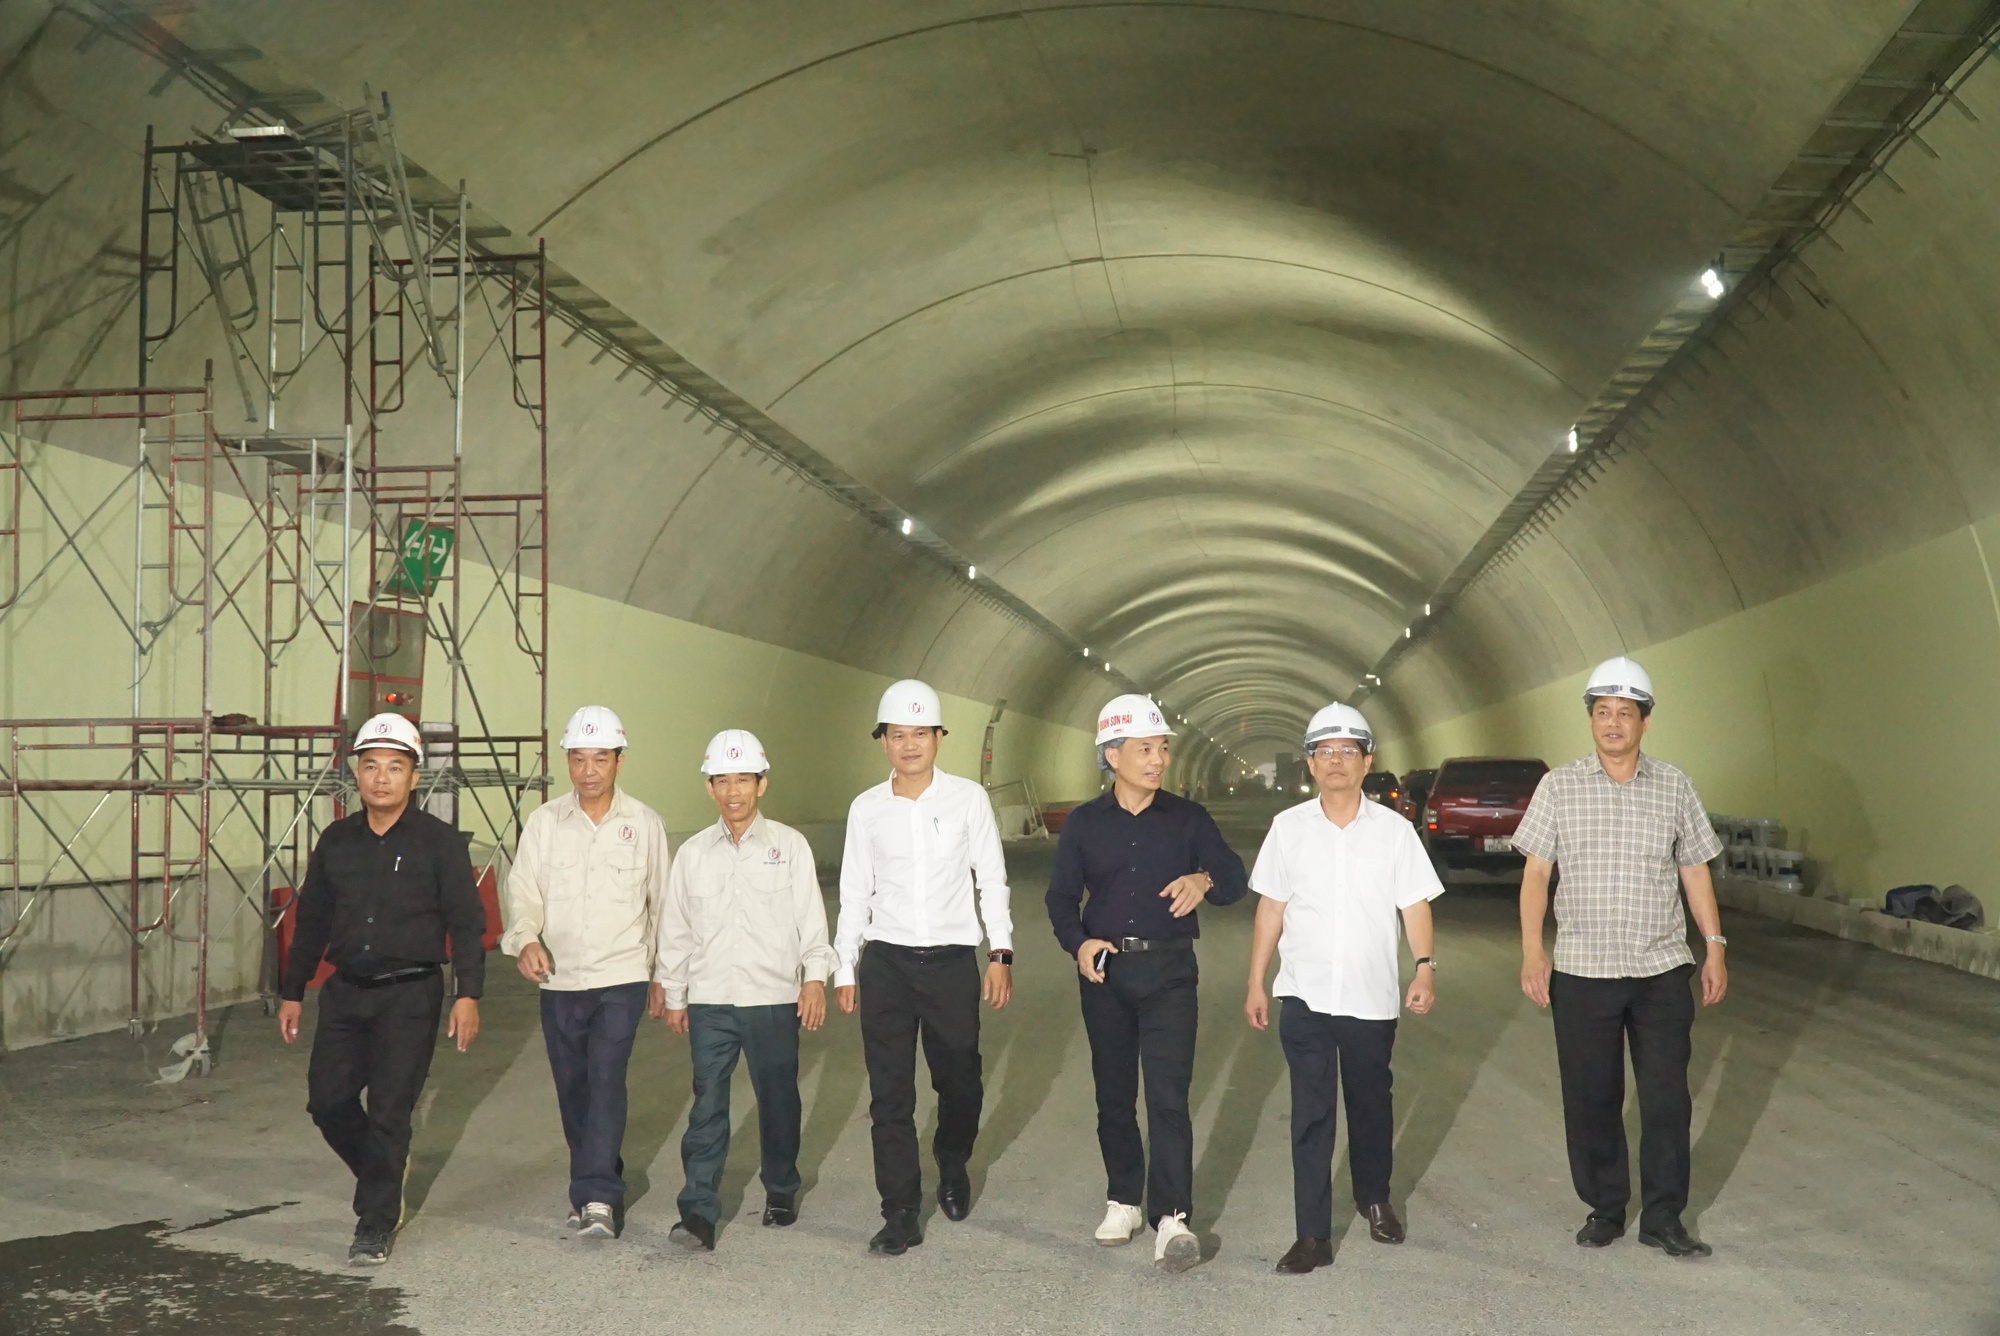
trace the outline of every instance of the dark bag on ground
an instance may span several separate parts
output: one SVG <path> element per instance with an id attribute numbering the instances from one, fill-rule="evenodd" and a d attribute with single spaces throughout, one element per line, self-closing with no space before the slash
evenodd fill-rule
<path id="1" fill-rule="evenodd" d="M 1935 885 L 1919 884 L 1894 888 L 1886 893 L 1883 911 L 1890 916 L 1963 929 L 1984 927 L 1983 904 L 1963 886 L 1954 884 L 1940 891 Z"/>

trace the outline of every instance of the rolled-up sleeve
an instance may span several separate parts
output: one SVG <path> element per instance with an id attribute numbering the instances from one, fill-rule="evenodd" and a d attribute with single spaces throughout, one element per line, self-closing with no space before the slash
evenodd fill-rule
<path id="1" fill-rule="evenodd" d="M 1247 876 L 1241 858 L 1227 843 L 1213 819 L 1204 809 L 1196 808 L 1195 841 L 1199 869 L 1208 874 L 1214 883 L 1205 897 L 1207 904 L 1225 906 L 1241 900 L 1249 889 Z"/>

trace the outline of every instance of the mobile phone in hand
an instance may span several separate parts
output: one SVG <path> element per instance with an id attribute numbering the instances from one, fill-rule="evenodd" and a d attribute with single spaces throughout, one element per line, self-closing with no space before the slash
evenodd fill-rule
<path id="1" fill-rule="evenodd" d="M 1102 975 L 1108 962 L 1110 951 L 1108 947 L 1100 950 L 1093 960 L 1093 969 L 1097 974 Z"/>

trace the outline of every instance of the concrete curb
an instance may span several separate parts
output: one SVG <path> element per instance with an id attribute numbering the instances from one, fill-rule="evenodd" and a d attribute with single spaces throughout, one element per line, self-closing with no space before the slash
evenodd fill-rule
<path id="1" fill-rule="evenodd" d="M 1780 892 L 1758 882 L 1723 877 L 1716 882 L 1718 898 L 1723 905 L 1876 947 L 1890 952 L 1943 965 L 1991 979 L 2000 979 L 2000 935 L 1896 918 L 1843 902 Z"/>

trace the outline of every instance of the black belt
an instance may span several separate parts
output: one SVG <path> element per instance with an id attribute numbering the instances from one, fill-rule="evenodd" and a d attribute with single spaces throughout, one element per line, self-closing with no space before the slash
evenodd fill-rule
<path id="1" fill-rule="evenodd" d="M 377 975 L 362 975 L 343 969 L 337 971 L 339 977 L 350 985 L 366 989 L 383 987 L 437 976 L 443 966 L 431 964 L 397 970 Z"/>
<path id="2" fill-rule="evenodd" d="M 1118 953 L 1160 951 L 1193 950 L 1195 943 L 1195 938 L 1184 936 L 1165 939 L 1146 939 L 1131 937 L 1111 939 Z"/>
<path id="3" fill-rule="evenodd" d="M 883 941 L 871 941 L 868 945 L 892 950 L 919 962 L 928 962 L 954 958 L 974 952 L 975 948 L 969 945 L 954 944 L 918 947 Z"/>

